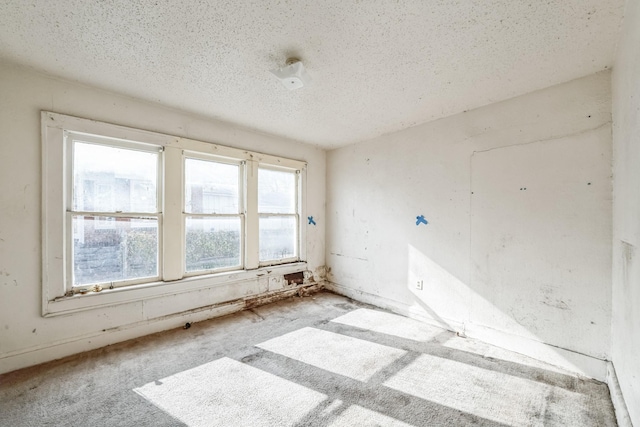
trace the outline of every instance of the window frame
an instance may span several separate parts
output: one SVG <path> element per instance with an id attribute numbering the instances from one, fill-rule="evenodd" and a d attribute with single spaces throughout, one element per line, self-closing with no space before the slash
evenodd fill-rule
<path id="1" fill-rule="evenodd" d="M 42 287 L 42 315 L 47 317 L 178 293 L 195 292 L 201 289 L 213 288 L 247 280 L 299 271 L 306 268 L 305 228 L 301 219 L 305 216 L 304 189 L 306 182 L 306 162 L 175 136 L 50 112 L 41 111 L 42 150 Z M 159 147 L 161 151 L 158 184 L 159 280 L 147 281 L 80 295 L 67 293 L 67 277 L 71 276 L 73 270 L 69 270 L 69 245 L 72 245 L 70 215 L 67 211 L 69 199 L 70 149 L 64 138 L 65 131 L 119 140 L 124 144 L 141 143 Z M 240 240 L 243 246 L 244 264 L 242 268 L 222 271 L 215 270 L 186 274 L 184 217 L 184 152 L 205 156 L 215 161 L 241 163 L 241 199 L 242 207 L 240 215 L 244 215 L 244 234 Z M 298 186 L 298 257 L 276 265 L 260 265 L 256 249 L 258 226 L 257 201 L 257 169 L 265 166 L 299 171 Z M 140 213 L 151 217 L 156 214 Z M 247 239 L 252 234 L 255 239 Z"/>
<path id="2" fill-rule="evenodd" d="M 293 257 L 261 261 L 259 259 L 259 266 L 264 267 L 300 261 L 301 233 L 301 188 L 301 175 L 299 170 L 271 165 L 265 165 L 263 166 L 259 166 L 258 173 L 260 169 L 275 171 L 291 172 L 295 174 L 295 213 L 291 214 L 287 213 L 261 213 L 258 207 L 257 214 L 258 220 L 263 217 L 276 217 L 291 216 L 295 218 L 296 222 L 296 229 L 295 252 Z"/>
<path id="3" fill-rule="evenodd" d="M 65 294 L 76 288 L 90 288 L 97 285 L 111 289 L 144 283 L 156 282 L 162 280 L 162 250 L 163 246 L 162 233 L 162 201 L 163 197 L 162 162 L 162 155 L 163 147 L 138 141 L 123 140 L 63 129 L 63 136 L 66 156 L 65 160 L 66 184 L 65 192 L 66 198 L 66 227 L 65 244 L 67 265 L 65 269 L 67 273 L 65 277 Z M 73 237 L 73 216 L 92 216 L 97 220 L 101 217 L 122 218 L 153 219 L 157 221 L 158 242 L 157 275 L 131 279 L 74 286 L 73 281 L 74 276 Z M 155 212 L 120 211 L 74 210 L 74 146 L 77 142 L 109 147 L 113 147 L 149 153 L 158 153 L 156 168 L 156 203 Z"/>
<path id="4" fill-rule="evenodd" d="M 183 150 L 182 172 L 183 178 L 182 217 L 184 233 L 183 245 L 185 245 L 185 254 L 186 252 L 186 221 L 188 217 L 205 218 L 236 217 L 240 217 L 240 232 L 241 236 L 240 245 L 240 265 L 228 267 L 211 269 L 197 270 L 191 272 L 187 271 L 186 260 L 186 255 L 184 258 L 183 268 L 185 277 L 191 277 L 220 272 L 244 270 L 246 266 L 245 264 L 246 240 L 245 234 L 246 222 L 246 214 L 245 207 L 246 203 L 245 190 L 245 175 L 244 171 L 246 162 L 243 160 L 232 159 L 188 150 Z M 238 214 L 220 214 L 190 213 L 186 212 L 186 192 L 185 188 L 186 178 L 186 159 L 203 160 L 223 164 L 238 165 L 238 184 L 239 188 L 238 201 Z"/>

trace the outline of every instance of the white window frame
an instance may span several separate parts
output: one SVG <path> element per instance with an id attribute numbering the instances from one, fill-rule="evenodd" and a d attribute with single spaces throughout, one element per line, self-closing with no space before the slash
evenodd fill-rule
<path id="1" fill-rule="evenodd" d="M 41 115 L 42 147 L 42 219 L 43 277 L 42 316 L 53 316 L 178 293 L 191 292 L 271 275 L 286 274 L 306 269 L 305 227 L 301 218 L 305 218 L 304 189 L 306 185 L 306 162 L 179 137 L 44 111 Z M 65 131 L 119 140 L 126 146 L 132 141 L 153 145 L 162 150 L 158 185 L 160 209 L 158 213 L 160 249 L 158 265 L 160 273 L 159 280 L 74 295 L 67 293 L 69 285 L 67 278 L 72 274 L 68 245 L 72 245 L 69 208 L 70 152 L 64 137 Z M 210 271 L 186 274 L 184 230 L 184 152 L 191 158 L 193 153 L 211 159 L 242 164 L 244 235 L 242 241 L 244 253 L 244 268 L 227 271 Z M 296 259 L 280 260 L 280 265 L 261 266 L 259 262 L 258 242 L 257 176 L 259 167 L 280 168 L 299 171 L 298 188 L 298 253 Z"/>
<path id="2" fill-rule="evenodd" d="M 246 235 L 245 231 L 246 225 L 246 213 L 244 207 L 246 201 L 244 196 L 246 187 L 244 183 L 245 178 L 244 167 L 246 162 L 208 154 L 183 150 L 183 183 L 186 182 L 186 160 L 189 159 L 209 161 L 223 164 L 238 165 L 239 201 L 239 214 L 210 214 L 186 213 L 186 195 L 184 190 L 182 203 L 183 209 L 183 229 L 186 228 L 186 223 L 187 217 L 213 218 L 232 217 L 239 217 L 241 223 L 240 230 L 241 236 L 240 249 L 241 253 L 239 266 L 206 270 L 200 270 L 188 272 L 186 268 L 186 257 L 183 257 L 184 264 L 183 268 L 185 276 L 197 276 L 208 273 L 241 270 L 245 269 L 246 247 Z M 185 231 L 183 244 L 186 245 L 186 233 Z"/>
<path id="3" fill-rule="evenodd" d="M 298 261 L 300 256 L 301 238 L 301 218 L 300 214 L 301 208 L 301 182 L 299 170 L 270 165 L 261 165 L 259 169 L 290 172 L 295 173 L 295 201 L 296 211 L 294 214 L 257 212 L 258 219 L 261 217 L 274 217 L 291 216 L 295 218 L 297 232 L 295 245 L 295 252 L 293 257 L 263 261 L 259 261 L 259 266 L 269 266 L 294 262 Z"/>
<path id="4" fill-rule="evenodd" d="M 162 147 L 137 141 L 128 141 L 76 132 L 65 129 L 63 135 L 65 150 L 66 178 L 66 217 L 67 231 L 65 244 L 67 265 L 65 270 L 66 274 L 65 281 L 65 293 L 70 292 L 75 288 L 80 289 L 90 288 L 95 285 L 81 285 L 73 286 L 73 235 L 72 224 L 73 216 L 92 216 L 96 218 L 102 217 L 121 218 L 152 219 L 157 220 L 158 234 L 158 255 L 157 266 L 158 272 L 156 276 L 101 283 L 97 285 L 111 288 L 120 287 L 143 283 L 158 282 L 162 276 L 162 259 L 161 255 L 163 246 L 162 237 L 162 205 L 163 189 L 161 168 L 162 160 Z M 151 153 L 158 153 L 158 160 L 156 178 L 156 212 L 137 212 L 133 211 L 121 212 L 114 212 L 78 210 L 73 210 L 73 167 L 74 161 L 72 148 L 75 141 L 92 144 Z"/>

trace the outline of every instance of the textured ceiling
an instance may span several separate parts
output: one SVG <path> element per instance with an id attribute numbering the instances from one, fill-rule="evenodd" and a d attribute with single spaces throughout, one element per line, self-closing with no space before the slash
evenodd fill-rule
<path id="1" fill-rule="evenodd" d="M 359 0 L 293 1 L 238 0 L 228 1 L 166 0 L 4 0 L 0 2 L 0 59 L 31 66 L 41 71 L 263 131 L 331 148 L 367 139 L 580 77 L 612 66 L 625 0 L 458 0 L 406 1 Z M 313 85 L 290 93 L 268 70 L 281 66 L 289 55 L 301 58 L 313 79 Z"/>

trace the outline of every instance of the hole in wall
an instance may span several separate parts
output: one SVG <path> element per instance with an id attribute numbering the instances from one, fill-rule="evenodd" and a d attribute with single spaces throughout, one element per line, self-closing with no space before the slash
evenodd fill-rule
<path id="1" fill-rule="evenodd" d="M 301 272 L 298 272 L 289 274 L 285 274 L 284 277 L 285 280 L 287 285 L 298 285 L 303 284 L 304 280 L 304 274 L 301 270 Z"/>

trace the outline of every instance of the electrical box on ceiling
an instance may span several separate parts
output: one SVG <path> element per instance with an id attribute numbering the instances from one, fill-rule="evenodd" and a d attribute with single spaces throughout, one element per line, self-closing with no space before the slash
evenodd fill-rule
<path id="1" fill-rule="evenodd" d="M 311 79 L 302 62 L 296 59 L 287 59 L 287 65 L 278 69 L 270 70 L 281 82 L 287 89 L 292 90 L 298 89 L 307 86 L 311 83 Z"/>

